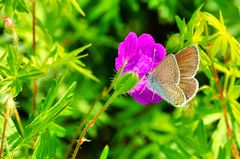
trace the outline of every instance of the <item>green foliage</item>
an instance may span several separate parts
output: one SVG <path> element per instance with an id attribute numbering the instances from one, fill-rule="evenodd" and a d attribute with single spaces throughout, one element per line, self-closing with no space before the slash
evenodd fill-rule
<path id="1" fill-rule="evenodd" d="M 73 146 L 68 153 L 68 157 L 72 155 L 76 142 L 86 123 L 90 123 L 88 130 L 82 139 L 83 143 L 76 158 L 123 158 L 180 159 L 184 158 L 201 159 L 227 159 L 234 158 L 233 151 L 233 144 L 239 152 L 240 138 L 240 44 L 239 1 L 207 1 L 202 5 L 201 1 L 133 0 L 126 1 L 116 0 L 107 1 L 75 0 L 50 0 L 36 1 L 36 48 L 33 50 L 32 11 L 32 1 L 26 0 L 0 0 L 0 14 L 13 20 L 14 26 L 4 19 L 0 20 L 1 32 L 0 37 L 0 140 L 4 139 L 2 158 L 63 158 L 66 154 L 71 141 L 73 141 Z M 199 82 L 200 86 L 197 96 L 182 108 L 174 108 L 164 101 L 156 105 L 141 106 L 129 96 L 118 96 L 129 92 L 140 79 L 133 73 L 122 74 L 122 70 L 114 74 L 114 60 L 117 55 L 117 46 L 131 30 L 140 34 L 145 32 L 153 34 L 156 42 L 163 41 L 168 53 L 174 53 L 188 45 L 193 44 L 198 46 L 200 53 L 200 67 L 196 77 Z M 226 108 L 228 122 L 233 135 L 230 140 L 225 120 L 223 108 Z M 102 87 L 111 86 L 100 94 Z M 111 85 L 109 80 L 114 77 Z M 34 102 L 36 106 L 36 112 L 34 108 Z M 110 103 L 111 107 L 107 109 Z"/>
<path id="2" fill-rule="evenodd" d="M 29 60 L 25 59 L 22 55 L 13 45 L 9 45 L 8 49 L 6 51 L 1 57 L 1 64 L 0 68 L 1 68 L 0 76 L 2 80 L 0 81 L 1 89 L 0 94 L 2 95 L 10 91 L 12 91 L 13 96 L 16 96 L 21 90 L 22 92 L 22 86 L 21 82 L 25 81 L 39 77 L 43 75 L 43 72 L 34 68 L 31 64 Z"/>
<path id="3" fill-rule="evenodd" d="M 108 145 L 106 145 L 103 150 L 102 155 L 101 153 L 100 159 L 107 159 L 108 153 L 109 153 L 109 149 Z"/>

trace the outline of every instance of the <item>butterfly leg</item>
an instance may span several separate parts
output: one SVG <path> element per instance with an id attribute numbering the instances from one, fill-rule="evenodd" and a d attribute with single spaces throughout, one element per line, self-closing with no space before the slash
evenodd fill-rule
<path id="1" fill-rule="evenodd" d="M 152 102 L 154 100 L 155 92 L 153 92 L 152 98 Z"/>
<path id="2" fill-rule="evenodd" d="M 139 94 L 143 94 L 141 93 L 146 89 L 147 85 L 145 85 L 145 86 L 141 91 Z"/>

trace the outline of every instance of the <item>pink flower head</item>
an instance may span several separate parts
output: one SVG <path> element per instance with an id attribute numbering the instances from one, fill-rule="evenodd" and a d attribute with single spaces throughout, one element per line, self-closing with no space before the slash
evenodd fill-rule
<path id="1" fill-rule="evenodd" d="M 7 17 L 8 16 L 3 16 L 2 19 L 3 17 L 5 24 L 4 22 L 4 27 L 7 28 L 13 29 L 14 28 L 14 24 L 13 20 Z"/>
<path id="2" fill-rule="evenodd" d="M 118 56 L 115 61 L 115 68 L 119 71 L 122 66 L 126 61 L 126 65 L 123 71 L 123 73 L 128 72 L 132 72 L 138 74 L 140 80 L 137 84 L 129 93 L 131 95 L 140 103 L 144 105 L 150 104 L 150 103 L 154 104 L 159 103 L 162 99 L 162 98 L 147 88 L 146 83 L 146 79 L 145 75 L 155 68 L 166 55 L 166 52 L 164 47 L 160 44 L 155 42 L 153 38 L 150 34 L 142 34 L 139 38 L 134 32 L 130 32 L 127 36 L 124 41 L 119 44 L 118 49 Z"/>

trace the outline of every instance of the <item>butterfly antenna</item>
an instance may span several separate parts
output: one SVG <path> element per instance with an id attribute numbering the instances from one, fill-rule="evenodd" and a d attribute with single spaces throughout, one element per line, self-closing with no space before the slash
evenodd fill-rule
<path id="1" fill-rule="evenodd" d="M 155 57 L 156 48 L 154 48 L 153 55 L 152 65 L 150 71 L 152 71 L 154 63 Z"/>
<path id="2" fill-rule="evenodd" d="M 156 48 L 154 48 L 153 53 L 153 58 L 151 67 L 150 72 L 152 71 L 154 63 L 155 56 L 156 52 Z M 140 93 L 141 95 L 142 93 L 142 92 L 146 89 L 147 85 L 145 85 L 145 86 Z M 142 79 L 146 77 L 142 77 L 141 80 L 144 80 Z M 140 49 L 140 51 L 141 51 L 141 50 Z"/>

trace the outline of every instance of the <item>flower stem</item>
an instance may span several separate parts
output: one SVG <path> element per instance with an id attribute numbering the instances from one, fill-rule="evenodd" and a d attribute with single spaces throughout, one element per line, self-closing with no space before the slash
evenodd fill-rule
<path id="1" fill-rule="evenodd" d="M 32 46 L 32 50 L 35 51 L 36 49 L 36 17 L 35 12 L 36 0 L 32 0 L 32 39 L 33 41 Z"/>
<path id="2" fill-rule="evenodd" d="M 32 81 L 34 82 L 33 85 L 33 116 L 36 117 L 36 104 L 37 90 L 37 86 L 38 88 L 37 84 L 37 80 Z"/>
<path id="3" fill-rule="evenodd" d="M 89 129 L 90 127 L 94 125 L 94 124 L 102 113 L 107 109 L 112 102 L 118 95 L 117 91 L 116 93 L 115 91 L 112 95 L 102 108 L 88 123 L 87 125 L 82 132 L 80 136 L 76 146 L 74 152 L 72 156 L 72 159 L 75 159 L 77 155 L 79 149 L 82 144 L 85 140 L 84 141 L 84 137 L 86 133 Z"/>
<path id="4" fill-rule="evenodd" d="M 2 137 L 0 151 L 0 159 L 2 158 L 3 149 L 4 147 L 4 143 L 6 132 L 7 123 L 9 119 L 10 115 L 10 105 L 8 101 L 11 99 L 7 99 L 7 101 L 5 115 L 3 127 Z"/>
<path id="5" fill-rule="evenodd" d="M 227 134 L 229 139 L 232 139 L 232 130 L 229 124 L 228 118 L 226 105 L 224 104 L 222 104 L 222 106 L 224 117 L 225 122 L 227 130 Z M 214 76 L 214 77 L 216 81 L 217 88 L 220 95 L 219 96 L 220 103 L 222 101 L 224 97 L 222 89 L 220 83 L 219 78 L 217 74 L 217 72 L 213 64 L 212 65 L 212 69 Z M 239 159 L 239 156 L 237 148 L 235 143 L 233 141 L 232 146 L 232 152 L 235 159 Z"/>
<path id="6" fill-rule="evenodd" d="M 76 130 L 69 146 L 64 158 L 67 159 L 69 155 L 69 154 L 71 151 L 73 146 L 80 131 L 81 130 L 82 130 L 84 124 L 87 118 L 88 118 L 96 104 L 97 104 L 99 100 L 108 95 L 111 90 L 113 86 L 112 85 L 108 88 L 103 90 L 102 92 L 95 100 L 91 105 L 90 108 L 87 113 L 81 121 L 80 124 Z"/>
<path id="7" fill-rule="evenodd" d="M 36 0 L 32 0 L 32 49 L 35 54 L 36 48 L 36 15 L 35 10 L 36 4 Z M 33 89 L 33 116 L 36 117 L 36 104 L 37 88 L 37 84 L 36 80 L 34 80 Z"/>

